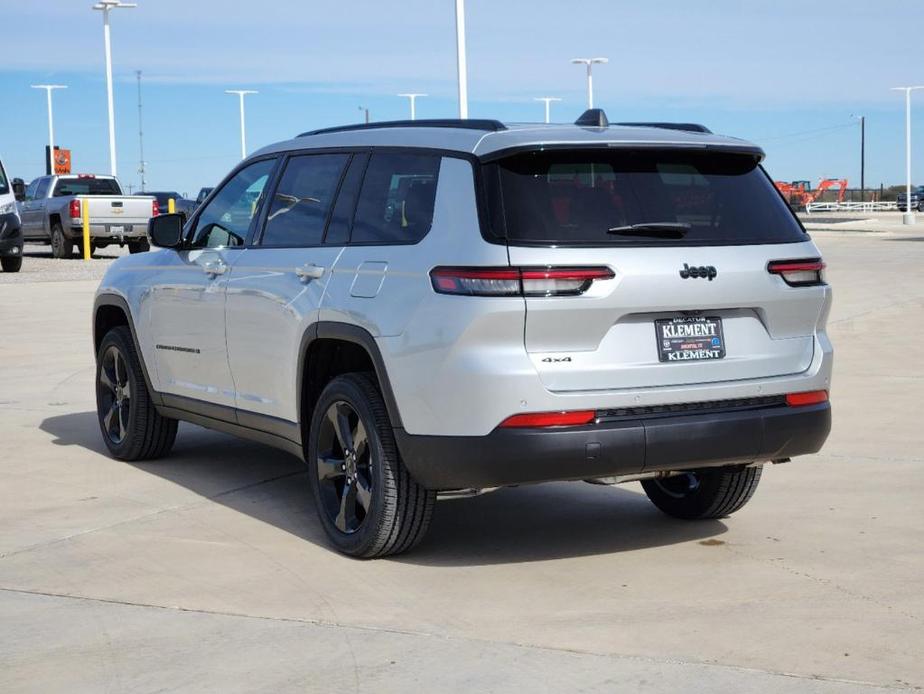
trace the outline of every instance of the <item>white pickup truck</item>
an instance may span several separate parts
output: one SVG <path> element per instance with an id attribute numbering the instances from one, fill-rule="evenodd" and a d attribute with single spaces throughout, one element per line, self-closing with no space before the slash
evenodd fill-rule
<path id="1" fill-rule="evenodd" d="M 122 246 L 127 245 L 132 253 L 145 251 L 149 248 L 147 232 L 149 219 L 160 212 L 155 197 L 124 196 L 120 185 L 113 176 L 79 175 L 42 176 L 32 181 L 27 188 L 20 209 L 24 241 L 31 243 L 49 243 L 55 258 L 73 258 L 75 246 L 82 253 L 82 205 L 89 205 L 91 251 L 116 243 Z"/>

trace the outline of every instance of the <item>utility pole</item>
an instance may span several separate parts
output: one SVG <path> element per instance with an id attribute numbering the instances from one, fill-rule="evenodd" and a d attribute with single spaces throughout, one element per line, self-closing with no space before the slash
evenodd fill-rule
<path id="1" fill-rule="evenodd" d="M 358 106 L 358 110 L 364 112 L 364 121 L 366 124 L 370 123 L 370 112 L 368 108 L 363 106 Z"/>
<path id="2" fill-rule="evenodd" d="M 852 117 L 858 120 L 860 125 L 861 144 L 860 153 L 860 176 L 861 198 L 861 202 L 865 202 L 865 116 L 859 116 L 852 113 Z"/>
<path id="3" fill-rule="evenodd" d="M 138 101 L 138 124 L 139 146 L 140 159 L 139 163 L 140 185 L 140 192 L 145 192 L 146 186 L 146 164 L 144 156 L 142 116 L 142 93 L 141 86 L 142 70 L 136 70 L 137 81 Z"/>

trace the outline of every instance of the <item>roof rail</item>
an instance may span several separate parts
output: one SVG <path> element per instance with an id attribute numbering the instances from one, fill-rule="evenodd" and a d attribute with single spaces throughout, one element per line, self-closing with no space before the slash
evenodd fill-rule
<path id="1" fill-rule="evenodd" d="M 690 132 L 696 132 L 710 134 L 713 132 L 704 125 L 693 123 L 652 122 L 622 122 L 615 125 L 629 127 L 648 127 Z"/>
<path id="2" fill-rule="evenodd" d="M 309 131 L 299 134 L 298 137 L 304 137 L 330 133 L 356 131 L 390 128 L 412 128 L 417 127 L 466 129 L 471 130 L 494 132 L 507 129 L 505 125 L 499 121 L 490 119 L 420 119 L 416 120 L 407 120 L 385 121 L 338 126 Z"/>

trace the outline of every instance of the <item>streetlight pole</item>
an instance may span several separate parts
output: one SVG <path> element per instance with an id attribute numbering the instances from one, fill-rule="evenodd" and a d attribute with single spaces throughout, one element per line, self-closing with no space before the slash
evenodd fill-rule
<path id="1" fill-rule="evenodd" d="M 467 76 L 465 32 L 465 15 L 464 0 L 455 0 L 456 20 L 457 55 L 458 96 L 459 102 L 459 118 L 464 119 L 468 119 Z"/>
<path id="2" fill-rule="evenodd" d="M 397 96 L 404 97 L 408 97 L 410 104 L 410 117 L 412 121 L 416 119 L 416 97 L 425 97 L 429 94 L 419 93 L 402 93 Z"/>
<path id="3" fill-rule="evenodd" d="M 915 90 L 924 89 L 924 86 L 911 86 L 907 87 L 897 87 L 891 89 L 905 92 L 906 109 L 906 211 L 903 217 L 903 223 L 909 225 L 915 223 L 915 216 L 911 209 L 911 92 Z"/>
<path id="4" fill-rule="evenodd" d="M 608 58 L 604 57 L 596 57 L 592 58 L 574 58 L 570 61 L 574 64 L 581 64 L 586 65 L 587 84 L 588 104 L 588 109 L 594 108 L 593 103 L 593 91 L 592 68 L 592 64 L 604 64 L 608 63 Z"/>
<path id="5" fill-rule="evenodd" d="M 52 91 L 56 89 L 67 89 L 66 85 L 46 84 L 32 85 L 30 86 L 35 89 L 42 89 L 46 90 L 47 99 L 49 148 L 47 160 L 48 174 L 54 176 L 54 132 L 53 119 L 52 96 Z"/>
<path id="6" fill-rule="evenodd" d="M 140 153 L 139 167 L 140 181 L 140 191 L 145 193 L 146 183 L 146 163 L 144 157 L 143 137 L 142 116 L 142 93 L 141 88 L 142 70 L 136 70 L 137 81 L 138 101 L 139 154 Z"/>
<path id="7" fill-rule="evenodd" d="M 358 106 L 358 110 L 364 112 L 364 122 L 367 124 L 371 123 L 370 122 L 370 112 L 369 108 L 362 106 Z"/>
<path id="8" fill-rule="evenodd" d="M 107 85 L 107 96 L 109 131 L 110 167 L 111 175 L 116 176 L 117 172 L 114 115 L 110 29 L 109 14 L 111 10 L 123 8 L 127 9 L 137 7 L 137 3 L 124 3 L 119 0 L 101 0 L 91 8 L 103 12 L 105 62 Z"/>
<path id="9" fill-rule="evenodd" d="M 553 97 L 539 97 L 533 99 L 536 101 L 544 102 L 545 106 L 545 118 L 544 122 L 547 124 L 550 123 L 550 102 L 559 102 L 563 100 L 561 98 Z"/>
<path id="10" fill-rule="evenodd" d="M 258 92 L 254 90 L 225 90 L 225 93 L 238 95 L 239 99 L 240 123 L 241 149 L 241 156 L 243 160 L 247 157 L 246 139 L 245 112 L 244 101 L 245 95 L 257 94 Z"/>

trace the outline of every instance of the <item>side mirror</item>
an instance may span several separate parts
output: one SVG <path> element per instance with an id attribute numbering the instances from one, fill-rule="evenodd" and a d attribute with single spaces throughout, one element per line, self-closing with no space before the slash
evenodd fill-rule
<path id="1" fill-rule="evenodd" d="M 156 247 L 179 249 L 183 243 L 183 235 L 184 215 L 174 213 L 159 215 L 150 219 L 149 224 L 149 235 L 151 243 Z"/>
<path id="2" fill-rule="evenodd" d="M 22 178 L 15 178 L 11 180 L 14 196 L 16 201 L 21 202 L 25 201 L 25 190 L 26 186 Z"/>

